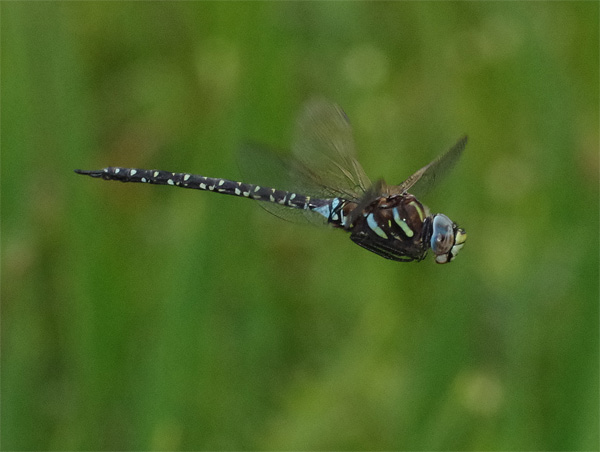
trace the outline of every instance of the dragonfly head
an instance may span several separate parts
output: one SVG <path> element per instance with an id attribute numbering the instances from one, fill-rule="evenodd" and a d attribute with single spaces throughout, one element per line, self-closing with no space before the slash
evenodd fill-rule
<path id="1" fill-rule="evenodd" d="M 460 228 L 446 216 L 442 214 L 435 214 L 432 220 L 432 228 L 430 242 L 430 246 L 435 255 L 436 262 L 442 264 L 451 262 L 461 249 L 466 241 L 467 236 L 464 230 Z"/>

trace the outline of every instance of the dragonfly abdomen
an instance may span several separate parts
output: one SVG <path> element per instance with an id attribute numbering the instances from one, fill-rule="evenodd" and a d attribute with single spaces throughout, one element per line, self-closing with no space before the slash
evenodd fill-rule
<path id="1" fill-rule="evenodd" d="M 310 197 L 289 191 L 229 180 L 228 179 L 207 177 L 188 173 L 178 173 L 160 170 L 139 169 L 116 167 L 109 167 L 101 170 L 75 170 L 76 173 L 106 180 L 115 180 L 123 182 L 145 183 L 159 185 L 170 185 L 185 188 L 216 192 L 261 201 L 275 203 L 289 207 L 307 210 L 316 210 L 329 204 L 330 200 L 314 199 Z"/>

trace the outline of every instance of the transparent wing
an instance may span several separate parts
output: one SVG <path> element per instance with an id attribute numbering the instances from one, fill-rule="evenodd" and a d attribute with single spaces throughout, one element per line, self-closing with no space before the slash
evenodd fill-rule
<path id="1" fill-rule="evenodd" d="M 430 163 L 416 172 L 405 181 L 397 187 L 393 187 L 393 192 L 409 192 L 419 198 L 424 196 L 454 167 L 461 155 L 465 147 L 467 140 L 466 135 L 459 139 L 457 143 L 446 152 Z"/>
<path id="2" fill-rule="evenodd" d="M 242 148 L 238 160 L 245 182 L 285 190 L 321 199 L 337 197 L 357 201 L 363 198 L 371 184 L 357 160 L 352 131 L 347 117 L 340 107 L 323 99 L 312 99 L 305 104 L 297 120 L 292 149 L 292 155 L 286 155 L 261 145 L 249 143 Z M 313 212 L 295 209 L 267 202 L 260 202 L 263 208 L 278 217 L 295 222 L 323 223 L 325 219 L 320 215 Z"/>
<path id="3" fill-rule="evenodd" d="M 305 173 L 301 164 L 291 157 L 261 144 L 251 143 L 246 143 L 241 149 L 237 159 L 244 182 L 296 193 L 322 199 L 330 196 L 311 181 L 302 180 L 301 174 Z M 296 223 L 325 224 L 326 220 L 323 216 L 311 211 L 292 208 L 275 203 L 258 201 L 259 205 L 270 213 L 282 219 Z"/>
<path id="4" fill-rule="evenodd" d="M 356 152 L 350 124 L 346 115 L 340 107 L 323 99 L 313 99 L 306 103 L 298 119 L 292 149 L 294 156 L 300 164 L 298 175 L 303 179 L 309 181 L 316 188 L 322 191 L 330 197 L 342 197 L 346 199 L 358 199 L 370 188 L 371 183 L 356 158 Z"/>

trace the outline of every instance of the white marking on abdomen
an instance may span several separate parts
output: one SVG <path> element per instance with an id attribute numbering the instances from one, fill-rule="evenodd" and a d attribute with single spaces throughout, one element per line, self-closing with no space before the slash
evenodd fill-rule
<path id="1" fill-rule="evenodd" d="M 331 209 L 330 204 L 327 204 L 322 206 L 314 208 L 313 211 L 318 213 L 325 217 L 328 220 L 331 214 Z"/>

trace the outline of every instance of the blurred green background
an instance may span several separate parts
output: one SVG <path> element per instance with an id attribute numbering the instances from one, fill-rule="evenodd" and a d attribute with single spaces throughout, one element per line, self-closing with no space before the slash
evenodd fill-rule
<path id="1" fill-rule="evenodd" d="M 598 283 L 599 271 L 598 122 L 598 2 L 349 2 L 174 2 L 1 2 L 2 111 L 2 339 L 2 450 L 598 450 Z M 431 257 L 417 265 L 389 262 L 354 245 L 344 232 L 283 222 L 247 200 L 171 188 L 102 182 L 74 175 L 73 168 L 95 169 L 115 165 L 193 172 L 215 177 L 240 178 L 235 158 L 241 142 L 249 138 L 281 148 L 289 147 L 296 115 L 305 99 L 321 94 L 344 107 L 353 124 L 360 159 L 370 177 L 398 183 L 468 133 L 471 138 L 460 165 L 425 202 L 435 212 L 444 212 L 468 231 L 469 242 L 453 264 L 439 267 Z"/>

